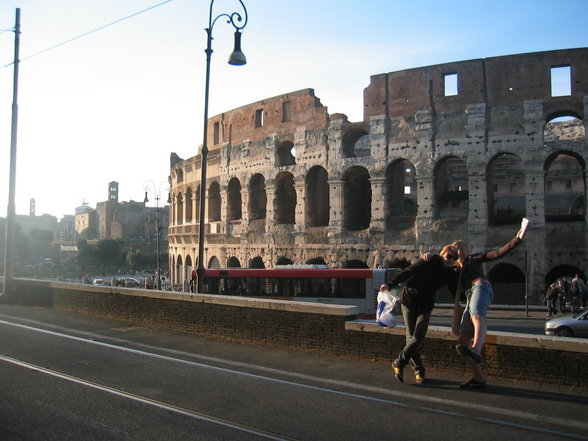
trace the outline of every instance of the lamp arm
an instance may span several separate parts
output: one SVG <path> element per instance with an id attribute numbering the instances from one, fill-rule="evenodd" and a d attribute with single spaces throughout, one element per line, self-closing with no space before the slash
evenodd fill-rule
<path id="1" fill-rule="evenodd" d="M 222 17 L 227 17 L 227 23 L 231 24 L 237 32 L 244 28 L 247 24 L 248 18 L 248 14 L 245 6 L 242 0 L 238 0 L 241 5 L 244 12 L 243 16 L 240 12 L 224 13 L 220 14 L 213 19 L 212 20 L 212 16 L 214 0 L 212 0 L 210 4 L 209 21 L 209 25 L 208 30 L 212 36 L 212 30 L 217 20 Z M 243 21 L 242 25 L 238 24 Z"/>

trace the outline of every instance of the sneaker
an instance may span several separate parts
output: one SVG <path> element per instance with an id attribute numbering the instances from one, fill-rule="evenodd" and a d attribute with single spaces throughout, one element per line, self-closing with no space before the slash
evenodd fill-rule
<path id="1" fill-rule="evenodd" d="M 458 354 L 462 356 L 467 356 L 471 358 L 474 362 L 478 364 L 482 362 L 482 357 L 475 349 L 467 347 L 461 344 L 457 344 L 455 348 Z"/>
<path id="2" fill-rule="evenodd" d="M 397 361 L 393 361 L 392 363 L 391 361 L 391 367 L 394 373 L 395 377 L 399 382 L 403 383 L 404 379 L 403 378 L 403 368 Z"/>
<path id="3" fill-rule="evenodd" d="M 459 385 L 460 389 L 476 389 L 485 388 L 486 386 L 486 382 L 477 380 L 473 377 L 471 379 L 466 382 Z"/>
<path id="4" fill-rule="evenodd" d="M 415 377 L 416 383 L 421 384 L 425 383 L 426 381 L 425 376 L 423 373 L 419 372 L 418 371 L 415 375 Z"/>

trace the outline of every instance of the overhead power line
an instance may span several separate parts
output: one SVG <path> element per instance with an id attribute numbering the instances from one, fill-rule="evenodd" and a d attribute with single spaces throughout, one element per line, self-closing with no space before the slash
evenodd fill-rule
<path id="1" fill-rule="evenodd" d="M 166 0 L 162 2 L 147 8 L 124 17 L 112 22 L 89 31 L 82 34 L 59 43 L 45 49 L 23 58 L 20 61 L 28 60 L 29 59 L 45 53 L 84 37 L 114 25 L 131 18 L 163 5 L 174 0 Z M 14 63 L 10 63 L 2 67 L 8 67 Z"/>

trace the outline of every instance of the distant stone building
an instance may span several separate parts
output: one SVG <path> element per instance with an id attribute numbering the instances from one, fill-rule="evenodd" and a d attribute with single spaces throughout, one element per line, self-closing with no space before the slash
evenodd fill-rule
<path id="1" fill-rule="evenodd" d="M 36 216 L 35 199 L 30 199 L 29 210 L 29 215 L 16 215 L 15 222 L 19 227 L 21 232 L 26 235 L 29 235 L 32 230 L 45 230 L 51 232 L 53 232 L 57 222 L 57 217 L 48 214 L 44 214 L 40 216 Z"/>
<path id="2" fill-rule="evenodd" d="M 169 223 L 169 208 L 166 206 L 158 208 L 152 207 L 146 207 L 144 202 L 129 201 L 125 202 L 118 202 L 118 182 L 109 182 L 108 187 L 108 200 L 97 203 L 96 210 L 85 203 L 76 208 L 75 221 L 75 230 L 78 235 L 88 228 L 95 230 L 97 239 L 119 239 L 123 238 L 134 239 L 148 239 L 153 237 L 157 228 L 157 220 L 159 216 L 160 228 L 160 239 L 167 240 L 167 227 Z"/>
<path id="3" fill-rule="evenodd" d="M 66 247 L 75 246 L 78 236 L 75 230 L 75 215 L 64 215 L 60 221 L 57 224 L 54 231 L 54 237 L 53 242 L 60 245 L 62 247 Z"/>
<path id="4" fill-rule="evenodd" d="M 374 75 L 364 93 L 364 121 L 350 122 L 344 114 L 329 114 L 310 88 L 262 100 L 209 118 L 208 161 L 205 208 L 205 267 L 273 267 L 277 264 L 323 262 L 333 267 L 389 267 L 416 260 L 423 251 L 436 251 L 456 238 L 466 240 L 474 251 L 496 248 L 514 236 L 524 215 L 532 221 L 532 228 L 524 244 L 504 259 L 488 265 L 487 274 L 498 290 L 514 287 L 518 303 L 524 296 L 526 280 L 531 300 L 539 303 L 547 284 L 559 276 L 585 272 L 588 265 L 586 218 L 586 114 L 588 110 L 588 48 L 580 48 L 470 60 Z M 197 264 L 201 156 L 183 159 L 171 154 L 172 199 L 169 233 L 170 268 L 173 282 L 183 282 Z"/>

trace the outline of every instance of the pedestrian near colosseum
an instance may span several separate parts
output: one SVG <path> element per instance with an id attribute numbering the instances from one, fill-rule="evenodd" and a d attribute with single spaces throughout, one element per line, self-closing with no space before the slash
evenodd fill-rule
<path id="1" fill-rule="evenodd" d="M 459 330 L 459 344 L 455 346 L 458 353 L 467 358 L 473 376 L 467 381 L 461 384 L 459 388 L 482 388 L 486 386 L 485 378 L 481 367 L 482 361 L 482 351 L 487 332 L 487 311 L 493 300 L 493 290 L 491 284 L 484 276 L 483 263 L 504 257 L 522 242 L 528 225 L 528 220 L 524 218 L 521 227 L 513 239 L 498 250 L 491 250 L 473 254 L 469 254 L 468 246 L 462 241 L 455 241 L 451 245 L 455 247 L 459 257 L 457 263 L 461 276 L 461 285 L 466 291 L 466 306 L 462 315 Z"/>

